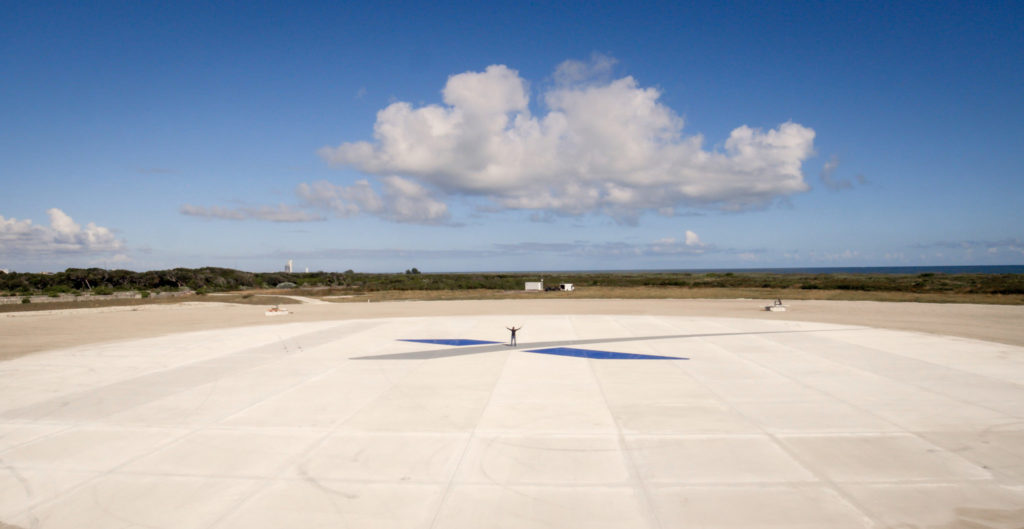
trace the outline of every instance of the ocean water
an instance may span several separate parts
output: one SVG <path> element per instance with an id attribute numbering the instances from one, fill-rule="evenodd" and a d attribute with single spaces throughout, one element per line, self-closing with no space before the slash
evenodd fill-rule
<path id="1" fill-rule="evenodd" d="M 1024 273 L 1024 265 L 1009 265 L 987 266 L 911 266 L 889 267 L 831 267 L 809 268 L 778 268 L 711 270 L 686 270 L 690 272 L 745 272 L 749 273 L 756 272 L 784 274 L 910 274 L 914 275 L 924 273 L 949 274 L 1019 274 Z"/>
<path id="2" fill-rule="evenodd" d="M 908 266 L 886 267 L 818 267 L 796 268 L 712 268 L 690 269 L 656 269 L 634 270 L 572 270 L 550 271 L 525 271 L 520 273 L 558 273 L 562 274 L 581 273 L 741 273 L 802 274 L 895 274 L 914 275 L 924 273 L 947 274 L 1024 274 L 1024 265 L 979 265 L 975 266 Z"/>

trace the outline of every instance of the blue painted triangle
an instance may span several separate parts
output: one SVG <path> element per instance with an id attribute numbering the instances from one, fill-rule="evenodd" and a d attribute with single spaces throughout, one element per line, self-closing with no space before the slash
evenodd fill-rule
<path id="1" fill-rule="evenodd" d="M 687 360 L 689 358 L 627 353 L 571 348 L 565 347 L 557 347 L 553 348 L 527 350 L 527 352 L 596 359 L 658 359 L 681 360 Z"/>

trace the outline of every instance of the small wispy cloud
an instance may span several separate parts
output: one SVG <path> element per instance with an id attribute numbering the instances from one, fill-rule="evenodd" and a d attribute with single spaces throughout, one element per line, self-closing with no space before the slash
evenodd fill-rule
<path id="1" fill-rule="evenodd" d="M 248 206 L 229 208 L 218 206 L 200 206 L 185 204 L 179 208 L 179 212 L 184 215 L 209 219 L 230 220 L 258 220 L 274 222 L 300 222 L 323 221 L 325 217 L 307 211 L 283 204 L 275 206 Z"/>
<path id="2" fill-rule="evenodd" d="M 318 181 L 311 184 L 303 183 L 297 187 L 296 193 L 306 205 L 330 211 L 339 217 L 345 218 L 364 213 L 401 223 L 429 224 L 444 224 L 450 217 L 447 205 L 435 198 L 427 188 L 412 180 L 395 176 L 391 176 L 380 179 L 384 192 L 378 193 L 367 179 L 360 180 L 349 186 L 341 186 L 325 181 Z"/>
<path id="3" fill-rule="evenodd" d="M 618 62 L 614 57 L 598 53 L 593 53 L 589 61 L 567 60 L 557 66 L 553 75 L 553 79 L 558 86 L 572 87 L 574 86 L 606 84 L 612 80 L 613 69 Z"/>
<path id="4" fill-rule="evenodd" d="M 193 216 L 211 219 L 234 220 L 243 220 L 247 217 L 245 213 L 237 209 L 225 208 L 218 206 L 197 206 L 189 204 L 184 204 L 179 208 L 179 212 L 184 215 Z"/>
<path id="5" fill-rule="evenodd" d="M 835 191 L 848 190 L 854 188 L 854 181 L 859 185 L 867 185 L 867 178 L 862 174 L 857 174 L 853 180 L 834 177 L 839 164 L 838 156 L 833 155 L 829 160 L 824 163 L 820 175 L 820 179 L 826 188 Z"/>
<path id="6" fill-rule="evenodd" d="M 681 238 L 665 238 L 647 243 L 574 241 L 560 242 L 527 242 L 491 244 L 477 248 L 463 249 L 366 248 L 335 248 L 295 251 L 278 251 L 266 256 L 246 256 L 255 257 L 350 260 L 355 259 L 384 259 L 397 258 L 420 259 L 462 259 L 471 260 L 504 259 L 523 257 L 580 257 L 590 259 L 603 259 L 645 257 L 698 257 L 702 255 L 718 253 L 754 255 L 758 250 L 740 250 L 724 249 L 702 242 L 696 233 L 687 230 Z"/>
<path id="7" fill-rule="evenodd" d="M 913 245 L 916 248 L 923 248 L 921 249 L 933 248 L 954 249 L 968 251 L 979 251 L 991 254 L 1003 253 L 1018 254 L 1024 255 L 1024 243 L 1021 239 L 1011 238 L 1007 238 L 993 241 L 979 240 L 941 241 L 930 243 Z"/>
<path id="8" fill-rule="evenodd" d="M 679 256 L 698 256 L 711 253 L 737 253 L 736 251 L 723 249 L 703 242 L 695 231 L 686 230 L 682 238 L 668 237 L 650 242 L 641 243 L 619 242 L 599 242 L 578 241 L 563 243 L 532 243 L 528 242 L 496 245 L 501 252 L 508 254 L 549 254 L 595 258 L 602 257 L 656 257 Z"/>
<path id="9" fill-rule="evenodd" d="M 262 255 L 256 254 L 235 255 L 230 257 L 237 258 L 258 259 L 262 258 L 285 259 L 291 258 L 308 260 L 325 259 L 340 261 L 365 259 L 380 260 L 396 258 L 429 260 L 434 259 L 463 259 L 470 260 L 498 256 L 497 252 L 492 249 L 424 249 L 396 248 L 326 248 L 311 250 L 281 250 Z"/>

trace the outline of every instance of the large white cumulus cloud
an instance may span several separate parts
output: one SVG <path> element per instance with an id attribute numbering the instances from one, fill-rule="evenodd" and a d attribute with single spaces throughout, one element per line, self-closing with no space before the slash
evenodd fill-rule
<path id="1" fill-rule="evenodd" d="M 124 243 L 116 237 L 110 229 L 90 223 L 83 227 L 77 223 L 68 215 L 58 208 L 52 208 L 46 211 L 50 219 L 50 226 L 34 225 L 31 220 L 0 217 L 0 251 L 18 253 L 22 255 L 44 255 L 60 253 L 98 253 L 115 252 L 124 249 Z"/>
<path id="2" fill-rule="evenodd" d="M 656 88 L 642 87 L 631 77 L 596 82 L 587 72 L 607 71 L 608 61 L 591 66 L 571 61 L 561 65 L 555 75 L 556 83 L 540 96 L 548 112 L 538 117 L 530 113 L 528 85 L 514 69 L 494 64 L 482 72 L 469 72 L 451 76 L 443 91 L 443 104 L 418 107 L 399 101 L 378 112 L 372 142 L 362 141 L 321 148 L 320 155 L 333 165 L 354 168 L 364 173 L 386 177 L 401 176 L 435 193 L 434 202 L 453 195 L 479 196 L 502 208 L 538 210 L 567 214 L 599 212 L 625 218 L 650 210 L 666 213 L 680 207 L 742 209 L 764 204 L 776 198 L 807 190 L 801 165 L 813 152 L 814 130 L 789 121 L 765 132 L 742 125 L 731 132 L 722 149 L 706 149 L 702 135 L 683 135 L 683 119 L 659 101 L 661 94 Z"/>

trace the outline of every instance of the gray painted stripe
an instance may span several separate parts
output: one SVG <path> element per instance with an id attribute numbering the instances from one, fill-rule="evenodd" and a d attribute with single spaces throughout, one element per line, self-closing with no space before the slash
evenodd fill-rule
<path id="1" fill-rule="evenodd" d="M 606 344 L 637 341 L 641 341 L 728 336 L 782 334 L 813 332 L 821 332 L 829 330 L 850 330 L 850 327 L 841 329 L 798 330 L 792 331 L 767 331 L 745 332 L 691 334 L 612 338 L 535 342 L 524 345 L 531 349 L 598 344 Z M 509 344 L 482 346 L 466 346 L 442 349 L 357 357 L 353 357 L 352 360 L 420 360 L 441 358 L 501 351 L 509 348 Z M 516 346 L 516 350 L 525 346 Z"/>
<path id="2" fill-rule="evenodd" d="M 0 416 L 6 419 L 63 419 L 92 420 L 104 417 L 215 381 L 235 372 L 254 367 L 289 356 L 304 349 L 318 346 L 340 338 L 337 326 L 328 329 L 300 335 L 224 355 L 142 375 L 126 380 L 67 394 L 19 408 L 4 411 Z"/>

